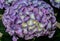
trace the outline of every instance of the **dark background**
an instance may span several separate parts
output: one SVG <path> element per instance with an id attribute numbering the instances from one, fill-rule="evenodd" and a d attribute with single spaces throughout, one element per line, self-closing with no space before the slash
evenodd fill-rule
<path id="1" fill-rule="evenodd" d="M 29 41 L 60 41 L 60 30 L 57 26 L 55 34 L 53 37 L 54 38 L 49 39 L 49 38 L 45 36 L 44 37 L 40 37 L 30 40 L 26 40 Z M 12 37 L 7 33 L 6 34 L 5 29 L 2 23 L 2 20 L 0 20 L 0 32 L 4 34 L 3 35 L 1 39 L 0 37 L 0 41 L 12 41 Z M 58 13 L 60 13 L 58 8 L 53 7 L 49 1 L 50 0 L 43 0 L 52 6 L 54 10 L 54 13 L 57 13 L 56 19 L 60 24 L 60 14 Z M 1 8 L 0 10 L 0 14 L 3 14 L 4 12 L 4 8 L 3 11 Z M 18 41 L 27 41 L 25 40 L 20 38 Z"/>

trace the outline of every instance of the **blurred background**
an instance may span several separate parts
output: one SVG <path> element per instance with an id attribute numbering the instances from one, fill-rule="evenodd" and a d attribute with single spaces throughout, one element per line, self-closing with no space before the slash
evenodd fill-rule
<path id="1" fill-rule="evenodd" d="M 35 38 L 31 40 L 26 40 L 29 41 L 60 41 L 60 14 L 59 9 L 54 7 L 51 5 L 52 4 L 48 1 L 50 0 L 43 0 L 49 4 L 53 7 L 55 15 L 56 17 L 56 19 L 58 23 L 57 25 L 59 26 L 56 27 L 56 31 L 53 37 L 54 38 L 49 39 L 49 38 L 45 36 L 43 37 Z M 3 15 L 5 9 L 0 9 L 0 41 L 12 41 L 11 36 L 7 33 L 5 32 L 5 28 L 4 27 L 1 19 L 1 15 Z M 27 41 L 25 40 L 20 38 L 18 41 Z"/>

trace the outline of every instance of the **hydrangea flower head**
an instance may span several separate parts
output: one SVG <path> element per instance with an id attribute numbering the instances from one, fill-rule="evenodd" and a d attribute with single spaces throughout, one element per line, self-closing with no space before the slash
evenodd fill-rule
<path id="1" fill-rule="evenodd" d="M 12 40 L 14 41 L 18 41 L 17 40 L 19 36 L 21 38 L 25 38 L 23 39 L 27 40 L 37 37 L 44 36 L 48 36 L 50 38 L 54 35 L 55 31 L 56 19 L 54 15 L 53 8 L 48 4 L 43 1 L 34 0 L 36 1 L 32 0 L 27 0 L 29 1 L 25 0 L 21 0 L 23 1 L 17 1 L 12 4 L 12 6 L 6 9 L 4 14 L 3 15 L 2 20 L 4 25 L 6 29 L 6 33 L 7 32 L 12 36 L 13 36 Z M 18 37 L 17 37 L 17 36 L 18 36 Z"/>

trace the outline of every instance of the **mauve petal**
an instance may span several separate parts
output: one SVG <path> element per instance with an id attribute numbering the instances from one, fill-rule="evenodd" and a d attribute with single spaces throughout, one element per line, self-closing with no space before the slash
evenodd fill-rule
<path id="1" fill-rule="evenodd" d="M 52 31 L 50 35 L 47 37 L 52 38 L 55 32 L 56 31 Z"/>
<path id="2" fill-rule="evenodd" d="M 12 40 L 15 41 L 19 40 L 18 39 L 17 37 L 13 36 Z"/>

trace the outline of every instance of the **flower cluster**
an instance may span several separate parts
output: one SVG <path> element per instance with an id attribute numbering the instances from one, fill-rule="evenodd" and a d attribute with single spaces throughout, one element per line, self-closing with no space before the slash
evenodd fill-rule
<path id="1" fill-rule="evenodd" d="M 60 9 L 60 0 L 50 0 L 51 4 L 55 7 Z"/>
<path id="2" fill-rule="evenodd" d="M 23 38 L 26 40 L 31 39 L 37 37 L 44 36 L 48 36 L 50 38 L 54 35 L 55 31 L 56 26 L 55 28 L 56 23 L 56 19 L 54 15 L 53 8 L 48 4 L 43 1 L 39 0 L 40 1 L 36 0 L 18 0 L 20 1 L 16 1 L 11 5 L 13 6 L 8 7 L 5 11 L 2 18 L 2 21 L 6 29 L 6 33 L 7 32 L 12 36 L 13 36 L 12 40 L 15 41 L 17 41 L 18 37 Z"/>

